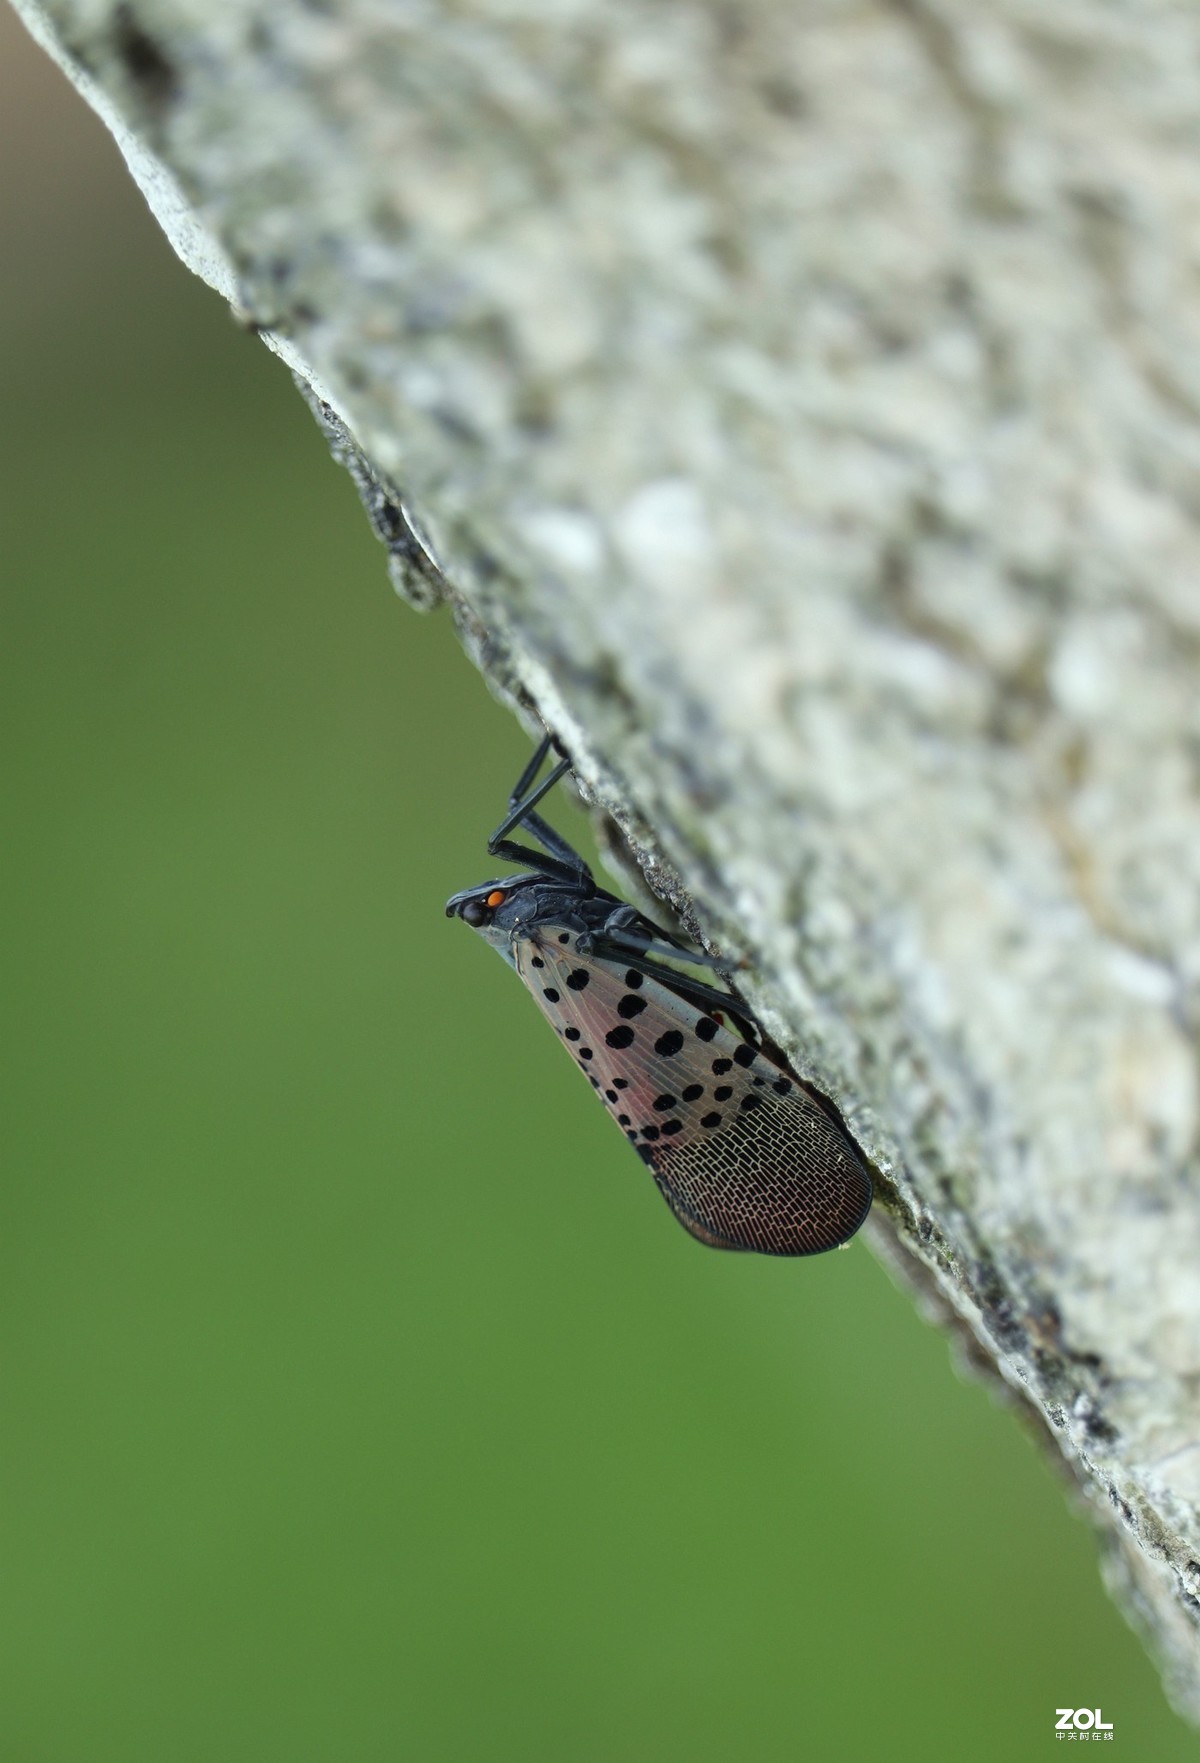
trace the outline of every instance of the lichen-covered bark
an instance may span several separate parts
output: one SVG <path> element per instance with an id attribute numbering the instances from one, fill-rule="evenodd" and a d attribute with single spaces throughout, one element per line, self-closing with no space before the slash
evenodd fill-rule
<path id="1" fill-rule="evenodd" d="M 1200 16 L 1183 1 L 910 0 L 516 4 L 511 0 L 346 0 L 335 9 L 239 0 L 19 0 L 28 21 L 107 118 L 178 248 L 302 376 L 388 547 L 398 585 L 420 603 L 446 598 L 493 685 L 564 738 L 586 789 L 620 824 L 653 886 L 733 960 L 772 1033 L 835 1095 L 880 1177 L 880 1240 L 1043 1418 L 1107 1529 L 1112 1575 L 1156 1642 L 1179 1706 L 1200 1713 L 1200 1225 L 1196 1045 L 1200 977 L 1200 333 L 1195 243 L 1200 233 Z"/>

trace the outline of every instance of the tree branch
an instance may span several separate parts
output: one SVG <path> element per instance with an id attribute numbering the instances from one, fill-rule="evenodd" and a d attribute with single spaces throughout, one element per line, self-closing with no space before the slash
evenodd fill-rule
<path id="1" fill-rule="evenodd" d="M 1196 1033 L 1200 953 L 1200 441 L 1200 348 L 1190 251 L 1200 203 L 1192 148 L 1200 118 L 1200 19 L 1179 0 L 1145 9 L 1087 1 L 1052 16 L 1015 0 L 870 0 L 856 8 L 582 5 L 560 12 L 470 0 L 452 10 L 351 0 L 334 10 L 246 3 L 195 10 L 179 0 L 18 0 L 28 23 L 107 120 L 176 247 L 299 374 L 388 547 L 397 586 L 417 604 L 449 601 L 468 650 L 500 694 L 564 739 L 585 792 L 618 826 L 652 889 L 745 972 L 745 990 L 771 1033 L 836 1100 L 878 1173 L 875 1240 L 1045 1423 L 1106 1531 L 1112 1579 L 1155 1643 L 1179 1708 L 1200 1716 L 1200 1317 Z"/>

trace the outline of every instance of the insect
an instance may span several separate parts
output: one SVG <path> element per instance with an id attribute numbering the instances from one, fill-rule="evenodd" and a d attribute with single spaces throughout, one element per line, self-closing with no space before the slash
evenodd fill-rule
<path id="1" fill-rule="evenodd" d="M 571 763 L 564 757 L 536 784 L 552 743 L 544 737 L 509 797 L 509 812 L 488 841 L 488 854 L 535 866 L 533 872 L 487 881 L 452 896 L 445 911 L 473 928 L 516 969 L 566 1048 L 650 1170 L 674 1215 L 692 1235 L 710 1246 L 775 1255 L 809 1255 L 842 1246 L 860 1228 L 872 1202 L 872 1182 L 833 1104 L 787 1069 L 741 1000 L 665 963 L 717 966 L 598 885 L 583 859 L 535 810 Z M 519 829 L 542 844 L 540 852 L 508 836 Z"/>

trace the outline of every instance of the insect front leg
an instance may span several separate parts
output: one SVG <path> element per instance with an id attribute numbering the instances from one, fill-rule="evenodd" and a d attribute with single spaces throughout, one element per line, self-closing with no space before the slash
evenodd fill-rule
<path id="1" fill-rule="evenodd" d="M 545 867 L 572 880 L 589 885 L 592 879 L 590 868 L 570 844 L 534 811 L 537 805 L 570 769 L 570 760 L 564 756 L 538 785 L 532 783 L 551 748 L 552 736 L 546 734 L 509 795 L 509 812 L 487 841 L 489 853 Z M 544 846 L 552 861 L 547 867 L 539 854 L 511 841 L 507 835 L 518 828 L 523 828 Z"/>
<path id="2" fill-rule="evenodd" d="M 553 737 L 547 732 L 539 742 L 531 759 L 523 770 L 508 797 L 508 803 L 510 810 L 515 808 L 530 789 L 553 743 Z"/>

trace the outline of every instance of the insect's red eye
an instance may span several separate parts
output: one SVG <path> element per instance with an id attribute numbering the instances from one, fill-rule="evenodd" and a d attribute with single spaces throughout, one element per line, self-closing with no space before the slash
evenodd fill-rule
<path id="1" fill-rule="evenodd" d="M 503 904 L 506 898 L 506 894 L 503 890 L 495 889 L 486 898 L 486 905 L 490 908 L 494 909 Z"/>

